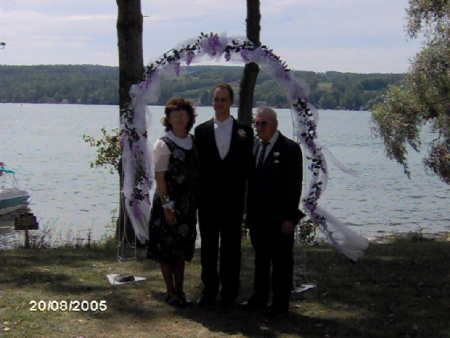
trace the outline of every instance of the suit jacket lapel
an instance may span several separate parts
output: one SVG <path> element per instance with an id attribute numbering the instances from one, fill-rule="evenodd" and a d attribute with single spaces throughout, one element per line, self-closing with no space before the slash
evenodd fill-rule
<path id="1" fill-rule="evenodd" d="M 259 150 L 260 144 L 260 140 L 259 138 L 255 138 L 253 142 L 253 152 L 254 158 L 256 158 Z"/>
<path id="2" fill-rule="evenodd" d="M 279 152 L 279 148 L 280 150 L 282 139 L 281 141 L 282 136 L 280 132 L 277 140 L 271 149 L 266 158 L 266 159 L 263 164 L 263 167 L 271 165 L 273 165 L 276 159 L 275 160 L 274 154 L 275 152 Z"/>
<path id="3" fill-rule="evenodd" d="M 214 155 L 216 158 L 216 160 L 221 160 L 219 152 L 215 138 L 214 129 L 214 118 L 210 119 L 212 120 L 207 121 L 207 125 L 206 123 L 205 128 L 207 135 L 206 134 L 208 140 L 209 139 L 211 143 L 211 149 L 214 154 Z"/>
<path id="4" fill-rule="evenodd" d="M 237 137 L 236 138 L 237 132 L 237 124 L 236 120 L 232 117 L 233 121 L 230 144 L 229 150 L 227 154 L 224 158 L 223 160 L 225 160 L 229 155 L 229 154 L 233 152 L 235 147 L 236 147 Z M 217 146 L 216 147 L 217 149 Z"/>

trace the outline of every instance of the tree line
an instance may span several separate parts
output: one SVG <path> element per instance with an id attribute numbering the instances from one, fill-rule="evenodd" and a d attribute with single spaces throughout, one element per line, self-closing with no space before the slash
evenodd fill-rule
<path id="1" fill-rule="evenodd" d="M 92 65 L 51 65 L 17 66 L 0 65 L 0 102 L 28 103 L 106 104 L 119 105 L 119 67 Z M 347 73 L 332 71 L 322 73 L 309 71 L 296 71 L 296 76 L 307 82 L 311 90 L 309 99 L 312 104 L 321 109 L 330 109 L 369 110 L 380 100 L 380 96 L 386 93 L 389 85 L 399 85 L 405 74 L 369 74 Z M 211 105 L 212 89 L 218 82 L 226 82 L 231 84 L 237 94 L 239 90 L 239 83 L 242 77 L 243 67 L 237 66 L 190 66 L 181 68 L 181 73 L 179 77 L 168 80 L 164 80 L 161 86 L 161 95 L 157 105 L 164 105 L 172 96 L 182 96 L 205 106 Z M 254 94 L 254 106 L 261 104 L 277 107 L 289 107 L 284 94 L 273 79 L 264 72 L 260 72 L 258 77 Z M 239 102 L 238 94 L 235 101 Z"/>

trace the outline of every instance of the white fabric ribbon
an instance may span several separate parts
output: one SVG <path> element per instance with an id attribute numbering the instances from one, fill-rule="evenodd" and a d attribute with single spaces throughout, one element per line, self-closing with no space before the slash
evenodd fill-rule
<path id="1" fill-rule="evenodd" d="M 226 61 L 244 63 L 255 62 L 271 76 L 284 91 L 291 106 L 294 130 L 299 143 L 308 159 L 308 165 L 312 178 L 308 181 L 302 205 L 304 210 L 336 248 L 351 259 L 356 260 L 361 257 L 368 244 L 367 240 L 344 224 L 335 217 L 318 206 L 317 202 L 325 189 L 328 179 L 328 171 L 327 162 L 323 153 L 324 151 L 340 169 L 351 175 L 358 175 L 356 171 L 346 168 L 327 150 L 319 147 L 315 142 L 317 125 L 319 118 L 317 110 L 307 102 L 310 87 L 303 81 L 295 78 L 294 73 L 286 68 L 284 62 L 270 50 L 265 47 L 255 47 L 243 37 L 227 37 L 226 33 L 206 35 L 202 34 L 199 38 L 190 39 L 182 42 L 158 60 L 148 64 L 145 80 L 131 87 L 130 92 L 132 99 L 131 107 L 134 114 L 132 121 L 122 121 L 123 130 L 135 129 L 140 138 L 136 143 L 128 135 L 124 136 L 123 160 L 124 166 L 124 181 L 123 194 L 128 213 L 136 233 L 141 242 L 148 238 L 148 220 L 150 212 L 150 201 L 147 194 L 145 199 L 135 199 L 149 192 L 152 184 L 151 168 L 152 164 L 151 153 L 146 144 L 147 140 L 144 135 L 151 122 L 151 115 L 146 103 L 156 102 L 160 95 L 160 84 L 162 79 L 178 76 L 181 64 L 188 65 L 208 59 L 220 60 L 223 56 Z M 144 180 L 135 179 L 143 175 L 147 178 Z M 136 194 L 136 188 L 142 195 Z M 130 149 L 129 142 L 133 143 Z"/>

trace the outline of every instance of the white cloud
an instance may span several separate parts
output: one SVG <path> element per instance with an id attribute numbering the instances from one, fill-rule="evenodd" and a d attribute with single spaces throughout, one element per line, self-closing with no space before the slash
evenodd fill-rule
<path id="1" fill-rule="evenodd" d="M 279 48 L 279 53 L 287 63 L 290 68 L 301 70 L 309 70 L 318 72 L 335 71 L 361 73 L 402 73 L 407 71 L 408 60 L 414 53 L 415 47 L 411 45 L 411 48 L 392 48 L 388 49 L 384 48 L 329 48 L 325 47 L 321 48 L 306 48 L 302 49 L 284 48 Z"/>
<path id="2" fill-rule="evenodd" d="M 401 72 L 407 70 L 408 60 L 419 48 L 419 43 L 407 44 L 404 30 L 407 0 L 387 1 L 383 0 L 266 0 L 261 2 L 262 23 L 261 41 L 285 59 L 292 68 L 321 71 L 332 70 L 345 70 L 359 72 Z M 89 63 L 96 64 L 117 65 L 117 35 L 116 30 L 117 6 L 114 0 L 66 0 L 62 2 L 51 0 L 16 0 L 5 3 L 0 10 L 0 40 L 7 43 L 6 48 L 0 52 L 0 64 L 84 64 Z M 144 19 L 144 61 L 157 57 L 185 39 L 198 36 L 200 32 L 226 32 L 230 35 L 245 35 L 246 3 L 241 0 L 218 1 L 214 0 L 142 0 L 142 13 L 149 16 Z"/>

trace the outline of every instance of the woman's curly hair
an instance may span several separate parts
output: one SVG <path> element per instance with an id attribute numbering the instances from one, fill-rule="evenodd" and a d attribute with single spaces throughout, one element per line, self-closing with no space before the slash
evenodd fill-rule
<path id="1" fill-rule="evenodd" d="M 195 109 L 192 105 L 190 101 L 182 98 L 175 97 L 170 99 L 167 103 L 164 110 L 165 114 L 161 121 L 165 129 L 166 132 L 172 130 L 172 126 L 169 121 L 170 113 L 176 111 L 184 110 L 188 113 L 189 121 L 186 127 L 186 132 L 190 131 L 195 123 L 197 114 L 195 113 Z"/>

